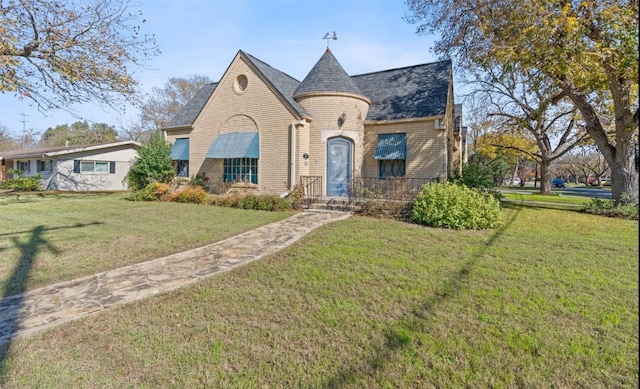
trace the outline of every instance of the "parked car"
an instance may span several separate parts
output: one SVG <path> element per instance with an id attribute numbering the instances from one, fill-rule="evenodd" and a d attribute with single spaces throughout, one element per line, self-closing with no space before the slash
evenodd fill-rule
<path id="1" fill-rule="evenodd" d="M 603 186 L 611 186 L 611 178 L 606 178 L 603 182 Z"/>
<path id="2" fill-rule="evenodd" d="M 565 180 L 560 178 L 557 178 L 552 180 L 552 186 L 556 188 L 565 188 L 566 186 Z"/>

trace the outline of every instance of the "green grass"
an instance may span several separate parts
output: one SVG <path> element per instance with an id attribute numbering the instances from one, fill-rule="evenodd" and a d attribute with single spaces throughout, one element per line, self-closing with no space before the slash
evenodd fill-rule
<path id="1" fill-rule="evenodd" d="M 2 218 L 2 229 L 0 235 L 0 290 L 7 295 L 42 286 L 144 261 L 227 238 L 252 228 L 288 217 L 289 213 L 247 212 L 243 210 L 188 204 L 149 202 L 133 202 L 125 200 L 126 194 L 50 194 L 0 195 L 0 214 Z"/>
<path id="2" fill-rule="evenodd" d="M 507 200 L 512 200 L 530 202 L 540 202 L 549 203 L 564 204 L 585 205 L 589 203 L 591 199 L 587 197 L 573 196 L 551 195 L 544 195 L 533 193 L 532 194 L 529 189 L 529 193 L 503 193 L 504 198 Z"/>
<path id="3" fill-rule="evenodd" d="M 422 227 L 395 221 L 356 217 L 323 226 L 277 254 L 179 290 L 111 310 L 13 342 L 5 362 L 6 387 L 178 387 L 252 388 L 275 387 L 310 388 L 483 387 L 638 387 L 638 223 L 567 211 L 509 206 L 505 210 L 505 227 L 491 231 L 455 231 Z"/>

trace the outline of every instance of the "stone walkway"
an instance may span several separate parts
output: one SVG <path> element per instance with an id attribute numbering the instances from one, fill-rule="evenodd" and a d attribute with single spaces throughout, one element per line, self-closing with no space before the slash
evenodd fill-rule
<path id="1" fill-rule="evenodd" d="M 323 212 L 302 212 L 284 220 L 266 225 L 222 241 L 199 248 L 141 263 L 97 274 L 28 291 L 24 293 L 0 299 L 0 345 L 17 338 L 27 336 L 37 331 L 116 306 L 175 289 L 221 272 L 230 270 L 275 252 L 291 244 L 315 228 L 330 222 L 347 218 L 350 214 Z"/>

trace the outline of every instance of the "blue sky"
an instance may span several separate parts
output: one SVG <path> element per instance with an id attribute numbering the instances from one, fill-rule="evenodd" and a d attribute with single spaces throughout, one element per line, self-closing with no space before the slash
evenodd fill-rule
<path id="1" fill-rule="evenodd" d="M 187 77 L 191 75 L 206 75 L 216 82 L 222 75 L 238 51 L 242 50 L 301 81 L 323 53 L 328 43 L 322 39 L 326 33 L 335 31 L 338 39 L 329 41 L 330 48 L 347 73 L 352 75 L 436 61 L 437 57 L 431 52 L 434 38 L 415 34 L 416 27 L 403 20 L 408 10 L 403 0 L 139 0 L 138 5 L 145 17 L 144 32 L 155 34 L 161 53 L 150 62 L 151 70 L 135 68 L 135 77 L 140 80 L 142 92 L 148 93 L 155 87 L 162 87 L 170 77 Z M 13 135 L 22 133 L 23 127 L 42 133 L 46 128 L 61 124 L 70 124 L 78 120 L 65 111 L 39 112 L 26 100 L 20 100 L 12 94 L 0 94 L 0 126 L 5 126 Z M 131 106 L 125 113 L 106 110 L 94 103 L 74 107 L 76 114 L 91 122 L 103 122 L 115 126 L 135 120 L 139 112 Z"/>

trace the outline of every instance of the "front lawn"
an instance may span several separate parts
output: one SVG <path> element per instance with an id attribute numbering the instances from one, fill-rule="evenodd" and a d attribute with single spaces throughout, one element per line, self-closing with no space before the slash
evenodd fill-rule
<path id="1" fill-rule="evenodd" d="M 176 291 L 114 309 L 12 342 L 4 361 L 4 377 L 6 387 L 138 387 L 285 388 L 480 387 L 638 387 L 638 223 L 568 211 L 510 206 L 505 211 L 505 227 L 488 231 L 456 231 L 422 227 L 401 222 L 356 216 L 318 228 L 290 247 L 264 259 Z M 173 225 L 182 226 L 188 221 L 177 216 Z M 124 232 L 131 224 L 122 222 Z"/>
<path id="2" fill-rule="evenodd" d="M 20 195 L 6 194 L 0 196 L 0 215 L 2 222 L 0 233 L 0 292 L 5 296 L 57 282 L 71 279 L 152 259 L 227 238 L 256 227 L 286 218 L 290 213 L 251 212 L 235 209 L 206 206 L 191 204 L 127 201 L 123 193 L 103 194 L 76 194 L 40 193 Z"/>

